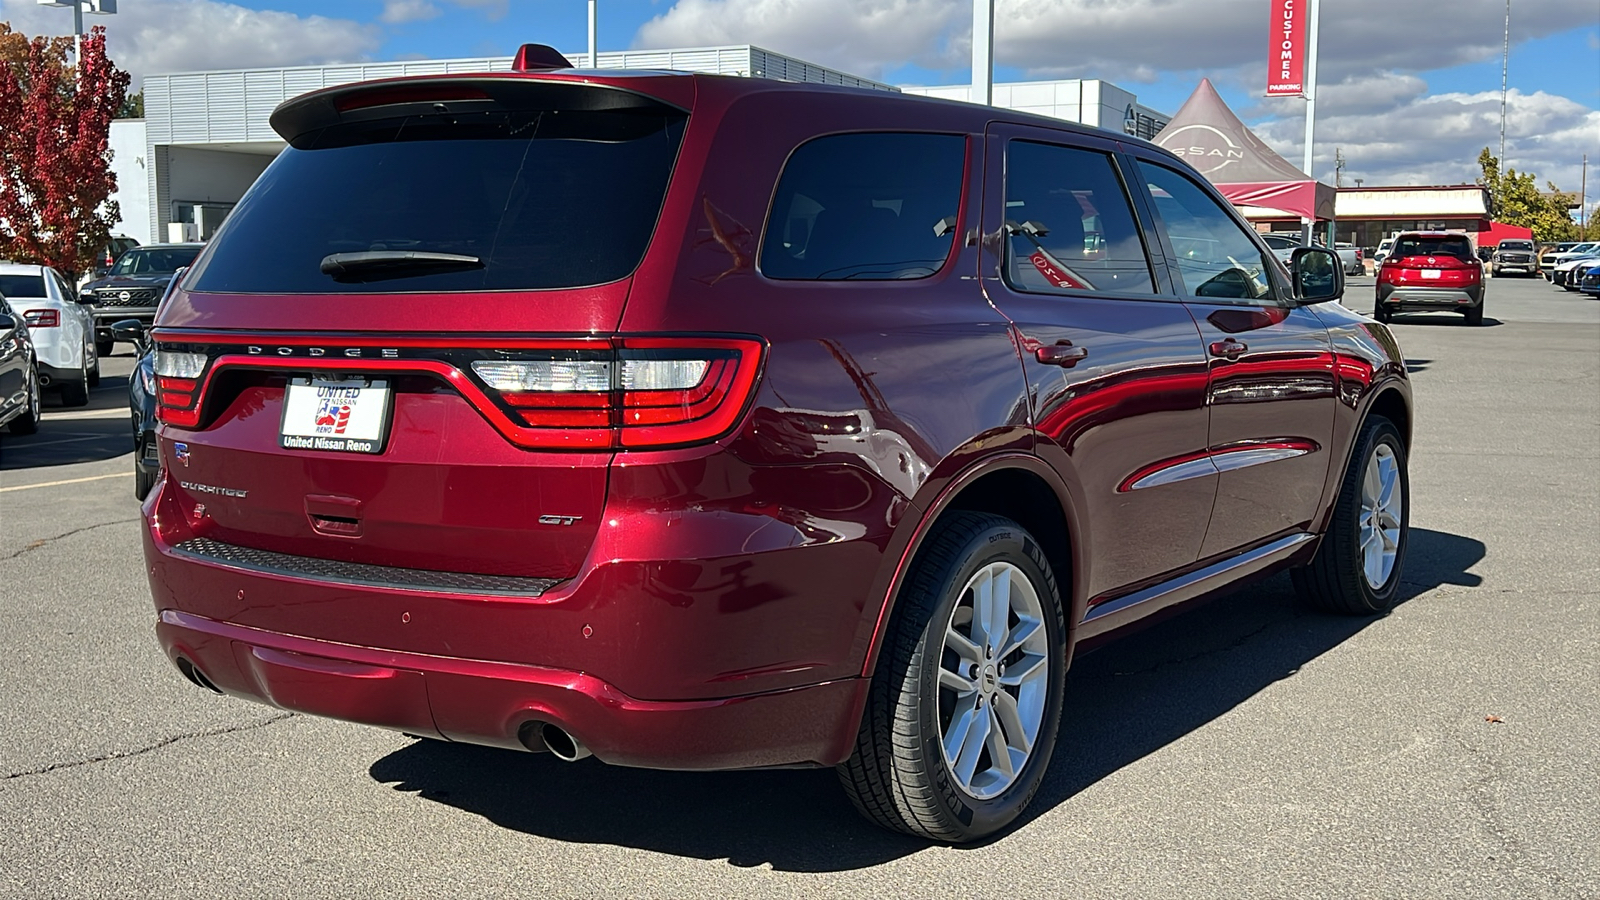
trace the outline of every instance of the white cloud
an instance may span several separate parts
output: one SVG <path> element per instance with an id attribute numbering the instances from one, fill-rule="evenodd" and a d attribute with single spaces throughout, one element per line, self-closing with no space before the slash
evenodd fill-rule
<path id="1" fill-rule="evenodd" d="M 106 24 L 109 57 L 134 77 L 133 91 L 138 89 L 144 75 L 154 73 L 309 64 L 359 60 L 376 50 L 380 36 L 374 27 L 347 20 L 250 9 L 216 0 L 138 0 L 120 4 L 116 16 L 86 16 L 86 25 Z M 0 17 L 10 21 L 13 28 L 29 35 L 71 33 L 71 11 L 40 6 L 33 0 L 0 0 Z"/>
<path id="2" fill-rule="evenodd" d="M 938 67 L 948 65 L 950 31 L 970 5 L 951 0 L 678 0 L 670 10 L 641 25 L 634 43 L 640 48 L 650 48 L 749 43 L 868 77 L 880 76 L 886 68 L 913 61 Z"/>
<path id="3" fill-rule="evenodd" d="M 389 24 L 400 24 L 437 18 L 440 14 L 439 9 L 427 0 L 386 0 L 379 20 Z"/>
<path id="4" fill-rule="evenodd" d="M 1335 147 L 1347 160 L 1343 181 L 1349 186 L 1357 176 L 1374 185 L 1471 183 L 1481 175 L 1476 157 L 1486 145 L 1498 154 L 1500 99 L 1499 91 L 1414 96 L 1383 110 L 1352 106 L 1325 116 L 1320 99 L 1315 131 L 1316 151 L 1315 175 L 1332 182 Z M 1509 168 L 1537 175 L 1541 189 L 1550 180 L 1563 190 L 1578 192 L 1582 154 L 1600 160 L 1600 113 L 1565 97 L 1539 92 L 1526 94 L 1513 90 L 1508 93 L 1506 158 Z M 1303 147 L 1303 119 L 1299 114 L 1255 125 L 1256 133 L 1292 162 L 1300 161 Z M 1395 76 L 1395 81 L 1406 83 L 1400 93 L 1412 89 L 1411 76 Z"/>
<path id="5" fill-rule="evenodd" d="M 996 63 L 1022 68 L 1032 77 L 1091 77 L 1140 82 L 1154 80 L 1157 71 L 1192 71 L 1257 66 L 1264 81 L 1269 11 L 1263 0 L 1217 0 L 1181 3 L 1165 0 L 997 0 Z M 868 76 L 910 61 L 944 71 L 968 66 L 971 4 L 966 0 L 681 0 L 640 28 L 635 41 L 642 48 L 749 42 Z M 1454 0 L 1445 14 L 1399 12 L 1393 0 L 1345 0 L 1322 6 L 1319 75 L 1330 82 L 1385 70 L 1420 71 L 1499 57 L 1506 9 L 1503 0 Z M 1512 22 L 1513 43 L 1545 36 L 1593 19 L 1593 0 L 1541 0 L 1517 5 Z"/>

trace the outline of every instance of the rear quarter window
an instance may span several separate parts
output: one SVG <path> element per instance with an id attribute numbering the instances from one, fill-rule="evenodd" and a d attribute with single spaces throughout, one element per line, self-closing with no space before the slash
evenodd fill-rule
<path id="1" fill-rule="evenodd" d="M 18 275 L 0 275 L 0 295 L 9 298 L 48 298 L 44 279 L 41 275 Z"/>
<path id="2" fill-rule="evenodd" d="M 965 166 L 965 137 L 956 135 L 913 133 L 860 133 L 820 137 L 801 146 L 792 154 L 781 175 L 763 237 L 759 262 L 764 277 L 785 280 L 896 280 L 933 276 L 945 263 L 953 243 Z"/>

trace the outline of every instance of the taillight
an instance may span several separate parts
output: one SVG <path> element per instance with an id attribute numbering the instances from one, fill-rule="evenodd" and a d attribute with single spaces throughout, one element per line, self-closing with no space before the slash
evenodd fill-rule
<path id="1" fill-rule="evenodd" d="M 156 384 L 156 416 L 159 421 L 182 427 L 193 427 L 198 424 L 200 416 L 199 391 L 200 377 L 206 368 L 207 358 L 205 354 L 157 350 L 153 358 Z"/>
<path id="2" fill-rule="evenodd" d="M 24 312 L 23 316 L 30 328 L 58 327 L 60 323 L 60 311 L 55 309 L 32 309 Z"/>
<path id="3" fill-rule="evenodd" d="M 617 340 L 611 350 L 551 351 L 548 357 L 503 359 L 473 361 L 472 370 L 507 408 L 535 446 L 651 448 L 702 443 L 723 436 L 736 424 L 755 383 L 761 347 L 758 341 L 737 339 L 626 338 Z"/>

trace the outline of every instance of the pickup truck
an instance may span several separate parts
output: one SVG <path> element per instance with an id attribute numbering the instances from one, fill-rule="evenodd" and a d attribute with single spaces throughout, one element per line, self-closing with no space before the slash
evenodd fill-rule
<path id="1" fill-rule="evenodd" d="M 1336 242 L 1333 248 L 1341 259 L 1345 275 L 1355 275 L 1366 274 L 1361 250 L 1350 243 L 1342 242 Z"/>

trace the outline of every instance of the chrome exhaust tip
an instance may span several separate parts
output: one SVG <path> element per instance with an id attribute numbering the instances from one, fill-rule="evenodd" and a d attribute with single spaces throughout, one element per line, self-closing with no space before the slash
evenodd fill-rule
<path id="1" fill-rule="evenodd" d="M 592 755 L 590 750 L 579 740 L 561 727 L 545 722 L 538 732 L 544 748 L 562 761 L 573 762 Z"/>

